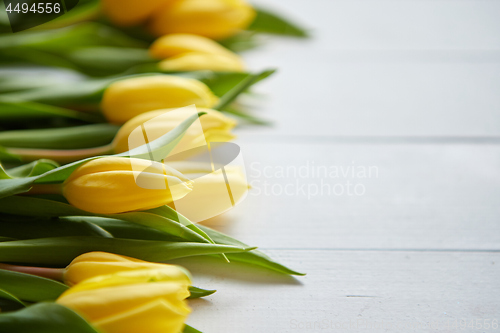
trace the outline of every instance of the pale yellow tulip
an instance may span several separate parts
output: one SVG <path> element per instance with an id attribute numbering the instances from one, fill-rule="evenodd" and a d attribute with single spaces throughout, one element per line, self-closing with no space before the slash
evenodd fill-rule
<path id="1" fill-rule="evenodd" d="M 249 188 L 244 172 L 241 167 L 235 166 L 225 166 L 224 169 L 227 179 L 227 184 L 222 169 L 219 169 L 212 172 L 212 166 L 207 163 L 179 161 L 171 161 L 168 165 L 183 173 L 193 181 L 193 190 L 187 195 L 180 199 L 173 201 L 170 205 L 183 215 L 193 222 L 198 222 L 203 221 L 221 214 L 229 210 L 244 199 L 248 192 Z"/>
<path id="2" fill-rule="evenodd" d="M 73 172 L 63 185 L 63 194 L 71 205 L 86 211 L 99 214 L 114 214 L 131 211 L 144 210 L 158 207 L 179 199 L 191 191 L 191 182 L 177 171 L 167 167 L 162 163 L 132 158 L 106 157 L 86 162 Z"/>
<path id="3" fill-rule="evenodd" d="M 243 62 L 239 57 L 216 54 L 209 54 L 197 52 L 192 52 L 183 54 L 164 60 L 159 63 L 159 68 L 163 71 L 186 71 L 209 70 L 221 72 L 241 72 L 245 70 L 245 66 Z"/>
<path id="4" fill-rule="evenodd" d="M 149 50 L 152 57 L 158 59 L 163 59 L 191 52 L 198 52 L 207 54 L 232 55 L 236 56 L 235 54 L 218 43 L 208 38 L 193 34 L 177 33 L 163 36 L 157 39 L 151 46 Z"/>
<path id="5" fill-rule="evenodd" d="M 179 108 L 191 105 L 210 108 L 216 104 L 218 99 L 205 84 L 197 80 L 169 75 L 155 75 L 149 76 L 131 78 L 118 81 L 110 85 L 105 91 L 103 98 L 101 107 L 104 114 L 108 121 L 112 123 L 122 124 L 136 116 L 145 112 L 167 108 Z"/>
<path id="6" fill-rule="evenodd" d="M 190 294 L 188 289 L 190 284 L 190 278 L 183 269 L 174 266 L 178 270 L 159 268 L 116 272 L 112 274 L 98 276 L 84 280 L 62 294 L 56 302 L 72 309 L 89 321 L 99 330 L 105 333 L 180 333 L 184 327 L 184 323 L 190 311 L 185 300 Z"/>
<path id="7" fill-rule="evenodd" d="M 255 11 L 248 3 L 243 0 L 179 0 L 163 8 L 153 15 L 151 22 L 151 30 L 158 35 L 164 35 L 174 33 L 189 33 L 203 36 L 214 39 L 221 39 L 229 37 L 248 27 L 255 17 Z"/>
<path id="8" fill-rule="evenodd" d="M 147 112 L 135 117 L 124 124 L 116 135 L 112 144 L 114 152 L 119 153 L 127 151 L 134 147 L 129 147 L 129 139 L 132 132 L 144 124 L 149 143 L 171 131 L 193 114 L 191 108 L 182 108 L 180 109 L 166 109 Z M 202 108 L 197 108 L 197 111 L 207 113 L 199 118 L 199 123 L 196 122 L 188 128 L 180 142 L 176 146 L 170 155 L 173 155 L 194 148 L 205 145 L 209 142 L 223 142 L 230 141 L 236 137 L 230 132 L 236 125 L 236 121 L 215 110 Z"/>
<path id="9" fill-rule="evenodd" d="M 65 268 L 63 277 L 66 285 L 73 286 L 85 280 L 102 275 L 107 275 L 123 271 L 139 270 L 144 269 L 161 269 L 162 272 L 166 273 L 175 280 L 181 280 L 186 277 L 186 271 L 180 267 L 168 264 L 154 263 L 116 254 L 104 252 L 88 252 L 77 257 Z"/>

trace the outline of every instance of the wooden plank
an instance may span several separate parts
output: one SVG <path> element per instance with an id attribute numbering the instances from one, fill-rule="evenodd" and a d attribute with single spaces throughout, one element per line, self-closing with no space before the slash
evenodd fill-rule
<path id="1" fill-rule="evenodd" d="M 466 253 L 374 251 L 329 251 L 287 250 L 272 252 L 273 256 L 294 267 L 308 272 L 308 276 L 294 280 L 261 271 L 253 273 L 235 264 L 225 264 L 215 258 L 212 262 L 204 263 L 195 258 L 178 261 L 194 273 L 195 285 L 219 290 L 214 295 L 204 300 L 191 302 L 194 311 L 188 321 L 192 325 L 206 332 L 334 332 L 338 331 L 371 332 L 494 332 L 499 330 L 482 330 L 477 327 L 486 320 L 500 320 L 500 290 L 498 286 L 500 253 Z M 453 328 L 454 320 L 466 320 L 467 325 L 474 321 L 474 328 Z M 337 325 L 344 325 L 343 330 Z"/>
<path id="2" fill-rule="evenodd" d="M 275 9 L 292 17 L 310 28 L 317 40 L 318 46 L 325 49 L 496 49 L 500 48 L 500 23 L 497 15 L 500 11 L 500 2 L 489 0 L 437 0 L 433 1 L 419 0 L 319 0 L 256 0 L 255 3 Z"/>
<path id="3" fill-rule="evenodd" d="M 245 201 L 231 211 L 211 221 L 222 230 L 254 245 L 270 248 L 421 249 L 462 249 L 500 250 L 500 228 L 498 221 L 500 210 L 500 145 L 450 144 L 374 144 L 322 143 L 304 144 L 297 141 L 274 143 L 256 139 L 240 141 L 250 183 L 253 187 Z M 349 195 L 347 182 L 351 183 L 351 195 Z M 357 173 L 363 169 L 367 175 Z M 354 185 L 359 187 L 356 195 Z M 351 171 L 356 170 L 354 178 Z"/>
<path id="4" fill-rule="evenodd" d="M 500 136 L 500 97 L 497 93 L 500 89 L 500 63 L 436 62 L 391 62 L 391 57 L 385 62 L 332 62 L 326 55 L 322 57 L 314 56 L 314 51 L 306 48 L 300 52 L 290 51 L 296 56 L 277 55 L 273 63 L 266 56 L 252 68 L 278 67 L 279 71 L 274 77 L 256 87 L 256 91 L 264 96 L 253 103 L 256 114 L 275 122 L 274 127 L 245 129 L 244 133 L 274 136 L 293 135 L 356 136 Z"/>
<path id="5" fill-rule="evenodd" d="M 276 121 L 276 128 L 252 130 L 248 133 L 262 133 L 266 135 L 383 136 L 500 136 L 500 96 L 496 93 L 500 88 L 500 21 L 496 15 L 500 10 L 500 2 L 491 0 L 439 1 L 406 0 L 402 1 L 330 0 L 274 0 L 257 2 L 263 6 L 271 6 L 311 28 L 313 38 L 309 40 L 285 39 L 274 38 L 261 49 L 246 53 L 245 57 L 252 69 L 275 67 L 280 70 L 275 77 L 259 85 L 256 91 L 269 96 L 257 105 L 258 114 Z"/>

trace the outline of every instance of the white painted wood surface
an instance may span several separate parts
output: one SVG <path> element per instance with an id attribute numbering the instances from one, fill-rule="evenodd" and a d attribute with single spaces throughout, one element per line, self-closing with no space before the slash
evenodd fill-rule
<path id="1" fill-rule="evenodd" d="M 254 188 L 242 205 L 213 222 L 219 229 L 260 248 L 278 260 L 309 275 L 293 279 L 262 270 L 252 272 L 234 263 L 230 265 L 216 261 L 204 265 L 195 258 L 181 260 L 194 274 L 195 285 L 219 290 L 214 296 L 191 303 L 194 310 L 188 322 L 206 332 L 493 332 L 492 322 L 500 319 L 500 36 L 500 0 L 392 0 L 271 0 L 258 3 L 279 9 L 311 28 L 314 38 L 309 41 L 272 39 L 260 49 L 245 54 L 252 68 L 279 67 L 280 74 L 258 87 L 264 98 L 255 105 L 259 114 L 275 121 L 275 126 L 267 128 L 243 127 L 239 131 L 248 176 Z M 324 190 L 348 182 L 362 185 L 365 191 L 362 195 L 314 193 L 323 184 Z M 349 174 L 348 167 L 365 168 L 375 167 L 378 172 L 370 177 Z M 312 170 L 344 170 L 345 175 L 312 176 Z M 292 172 L 306 169 L 310 173 L 296 176 Z M 284 168 L 290 170 L 287 175 L 278 174 Z"/>

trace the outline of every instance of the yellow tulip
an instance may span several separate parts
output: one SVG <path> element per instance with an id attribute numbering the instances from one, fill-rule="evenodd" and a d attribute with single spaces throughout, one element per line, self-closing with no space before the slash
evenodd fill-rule
<path id="1" fill-rule="evenodd" d="M 96 328 L 104 333 L 164 333 L 168 332 L 177 333 L 182 331 L 186 318 L 191 311 L 185 300 L 189 295 L 190 276 L 181 268 L 175 267 L 146 269 L 116 272 L 111 274 L 98 276 L 84 280 L 62 294 L 56 302 L 74 310 L 92 323 Z"/>
<path id="2" fill-rule="evenodd" d="M 159 64 L 159 68 L 164 71 L 185 71 L 208 70 L 223 72 L 242 72 L 245 68 L 244 63 L 237 57 L 218 54 L 208 54 L 197 52 L 192 52 L 172 57 L 162 61 Z"/>
<path id="3" fill-rule="evenodd" d="M 103 10 L 113 23 L 123 26 L 127 26 L 136 25 L 145 21 L 156 11 L 172 2 L 172 0 L 151 0 L 139 2 L 136 0 L 101 0 Z"/>
<path id="4" fill-rule="evenodd" d="M 152 16 L 151 25 L 151 30 L 158 35 L 164 35 L 172 33 L 189 33 L 203 36 L 214 39 L 221 39 L 229 37 L 248 27 L 255 17 L 255 10 L 247 3 L 243 0 L 179 0 L 174 2 L 170 5 L 160 9 Z"/>
<path id="5" fill-rule="evenodd" d="M 226 178 L 221 169 L 212 172 L 212 166 L 208 163 L 185 161 L 172 161 L 167 164 L 181 172 L 193 180 L 193 189 L 189 194 L 182 198 L 174 201 L 169 205 L 193 222 L 200 222 L 224 213 L 243 200 L 248 193 L 249 187 L 243 169 L 237 166 L 225 166 Z M 227 178 L 227 183 L 224 179 Z"/>
<path id="6" fill-rule="evenodd" d="M 191 34 L 171 34 L 162 37 L 155 41 L 150 48 L 150 53 L 152 57 L 159 59 L 166 59 L 159 63 L 160 70 L 169 71 L 183 71 L 206 70 L 235 72 L 239 72 L 243 71 L 245 67 L 241 58 L 236 54 L 223 47 L 216 42 L 208 38 Z"/>
<path id="7" fill-rule="evenodd" d="M 186 277 L 186 271 L 177 266 L 167 264 L 153 263 L 125 256 L 103 252 L 90 252 L 81 255 L 74 259 L 66 268 L 63 275 L 65 284 L 72 286 L 77 284 L 85 280 L 101 275 L 106 275 L 124 271 L 128 271 L 146 269 L 160 269 L 164 272 L 170 272 L 168 275 L 173 278 L 181 280 Z"/>
<path id="8" fill-rule="evenodd" d="M 162 163 L 132 158 L 106 157 L 96 159 L 85 163 L 75 170 L 63 184 L 63 194 L 70 204 L 80 209 L 99 214 L 115 214 L 129 211 L 146 210 L 164 205 L 181 198 L 191 191 L 191 182 L 177 171 L 167 167 Z"/>
<path id="9" fill-rule="evenodd" d="M 208 38 L 199 35 L 180 33 L 171 34 L 158 38 L 151 46 L 149 52 L 152 57 L 158 59 L 163 59 L 191 52 L 198 52 L 208 54 L 235 56 L 237 55 L 235 54 L 218 43 Z"/>
<path id="10" fill-rule="evenodd" d="M 101 107 L 104 114 L 109 122 L 121 124 L 142 113 L 159 109 L 170 108 L 178 108 L 192 105 L 209 108 L 213 106 L 217 103 L 218 99 L 205 84 L 197 80 L 175 76 L 165 75 L 155 75 L 153 76 L 137 77 L 118 81 L 110 85 L 106 90 L 104 94 Z"/>
<path id="11" fill-rule="evenodd" d="M 117 153 L 125 152 L 134 147 L 129 147 L 129 138 L 132 132 L 137 128 L 144 125 L 147 136 L 150 142 L 162 136 L 175 128 L 182 122 L 192 115 L 192 111 L 188 107 L 176 110 L 166 109 L 147 112 L 133 118 L 123 125 L 116 135 L 112 144 L 113 150 Z M 205 145 L 209 142 L 223 142 L 230 141 L 236 137 L 230 131 L 235 127 L 236 122 L 218 111 L 209 109 L 198 108 L 197 111 L 207 113 L 199 118 L 200 123 L 194 123 L 186 132 L 181 140 L 170 154 L 173 155 L 196 147 Z"/>

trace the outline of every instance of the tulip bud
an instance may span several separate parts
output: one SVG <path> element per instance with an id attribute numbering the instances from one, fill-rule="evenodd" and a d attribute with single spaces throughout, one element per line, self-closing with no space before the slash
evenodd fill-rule
<path id="1" fill-rule="evenodd" d="M 191 191 L 191 182 L 181 174 L 161 163 L 132 158 L 105 157 L 96 159 L 85 163 L 75 170 L 63 184 L 63 194 L 71 205 L 83 210 L 99 214 L 115 214 L 124 212 L 151 209 L 167 204 L 184 196 Z"/>
<path id="2" fill-rule="evenodd" d="M 245 67 L 241 59 L 236 56 L 230 56 L 219 54 L 208 54 L 196 52 L 192 52 L 172 57 L 162 61 L 159 64 L 159 68 L 164 71 L 185 71 L 208 70 L 223 72 L 240 72 L 244 71 Z"/>
<path id="3" fill-rule="evenodd" d="M 144 21 L 156 11 L 170 2 L 172 0 L 151 0 L 139 2 L 135 0 L 101 0 L 103 10 L 113 23 L 123 26 L 127 26 L 136 25 Z"/>
<path id="4" fill-rule="evenodd" d="M 167 6 L 160 9 L 153 15 L 151 23 L 151 30 L 158 35 L 164 35 L 172 33 L 189 33 L 203 36 L 214 39 L 223 39 L 231 36 L 246 28 L 251 23 L 255 16 L 255 12 L 253 8 L 243 0 L 178 0 Z"/>
<path id="5" fill-rule="evenodd" d="M 80 314 L 99 330 L 104 333 L 160 333 L 171 332 L 180 333 L 184 327 L 184 323 L 191 310 L 185 300 L 189 295 L 190 278 L 185 271 L 176 266 L 165 268 L 144 269 L 118 272 L 111 274 L 98 276 L 84 280 L 62 294 L 56 302 L 74 310 Z"/>
<path id="6" fill-rule="evenodd" d="M 113 274 L 122 271 L 128 271 L 146 269 L 160 269 L 164 272 L 170 272 L 168 275 L 174 280 L 185 280 L 186 283 L 189 283 L 188 274 L 182 267 L 166 264 L 154 263 L 116 254 L 103 252 L 89 252 L 76 257 L 66 268 L 64 272 L 64 281 L 66 285 L 73 286 L 85 280 L 101 275 Z"/>
<path id="7" fill-rule="evenodd" d="M 186 108 L 174 110 L 165 109 L 147 112 L 133 118 L 123 125 L 116 135 L 112 144 L 114 152 L 119 153 L 127 151 L 134 147 L 129 147 L 129 138 L 132 132 L 140 126 L 146 124 L 146 130 L 149 141 L 153 141 L 177 127 L 181 123 L 192 115 L 191 109 Z M 206 144 L 211 141 L 216 142 L 223 142 L 230 141 L 236 137 L 230 131 L 235 127 L 236 122 L 230 118 L 215 110 L 200 108 L 196 110 L 207 113 L 200 117 L 201 128 L 195 124 L 191 125 L 170 155 L 185 151 Z"/>
<path id="8" fill-rule="evenodd" d="M 154 110 L 168 108 L 178 108 L 188 106 L 193 104 L 198 107 L 212 107 L 217 103 L 218 99 L 205 84 L 197 80 L 175 76 L 165 75 L 156 75 L 154 76 L 137 77 L 118 81 L 110 85 L 105 91 L 102 102 L 102 111 L 109 122 L 121 124 L 142 113 Z"/>
<path id="9" fill-rule="evenodd" d="M 208 38 L 191 34 L 171 34 L 160 38 L 154 42 L 150 49 L 150 53 L 152 57 L 160 59 L 167 59 L 159 63 L 160 70 L 169 71 L 183 71 L 206 70 L 233 72 L 240 72 L 244 70 L 244 64 L 242 60 L 239 56 L 225 48 L 216 42 Z"/>
<path id="10" fill-rule="evenodd" d="M 231 55 L 236 56 L 235 54 L 218 43 L 208 38 L 199 35 L 180 33 L 175 34 L 170 34 L 159 38 L 150 46 L 150 55 L 154 58 L 159 59 L 163 59 L 187 53 L 196 52 L 208 54 Z"/>
<path id="11" fill-rule="evenodd" d="M 173 208 L 193 222 L 200 222 L 224 213 L 243 200 L 247 194 L 249 189 L 245 174 L 241 167 L 230 165 L 218 170 L 212 171 L 212 165 L 203 162 L 181 161 L 172 161 L 167 164 L 191 178 L 193 182 L 193 190 L 186 196 L 169 204 Z"/>

